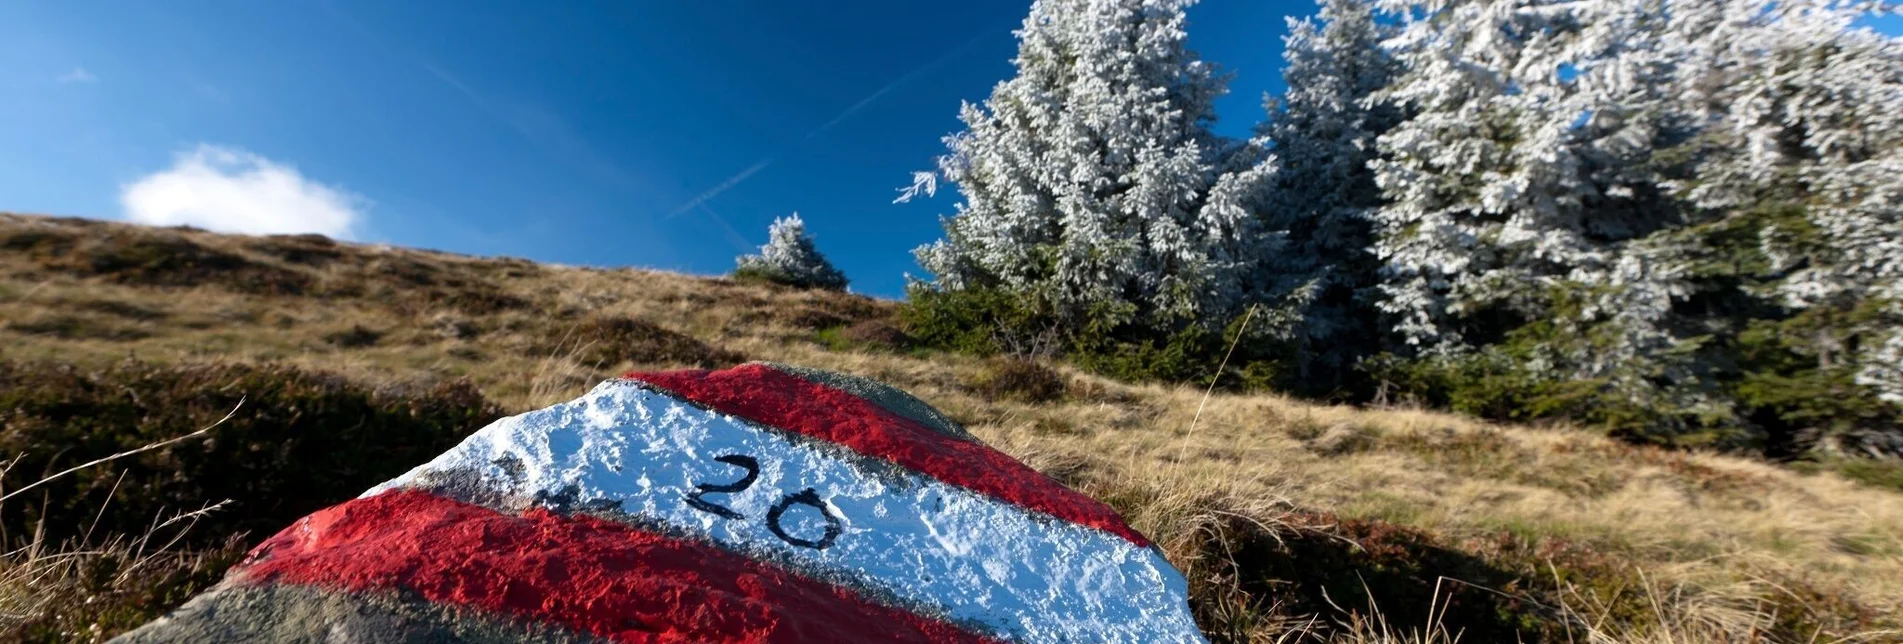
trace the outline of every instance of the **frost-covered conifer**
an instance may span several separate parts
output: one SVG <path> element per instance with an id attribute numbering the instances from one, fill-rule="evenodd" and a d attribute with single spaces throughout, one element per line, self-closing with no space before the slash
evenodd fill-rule
<path id="1" fill-rule="evenodd" d="M 1375 139 L 1396 124 L 1399 111 L 1370 99 L 1374 93 L 1387 87 L 1399 69 L 1381 46 L 1392 30 L 1376 22 L 1373 5 L 1365 0 L 1321 0 L 1318 19 L 1289 19 L 1290 33 L 1284 40 L 1286 94 L 1268 102 L 1268 121 L 1260 128 L 1279 162 L 1274 183 L 1261 213 L 1267 230 L 1287 230 L 1288 244 L 1268 259 L 1273 272 L 1292 282 L 1307 282 L 1316 291 L 1302 321 L 1303 370 L 1339 373 L 1371 349 L 1375 315 L 1368 302 L 1378 264 L 1372 252 L 1369 215 L 1382 201 L 1368 162 L 1375 157 Z"/>
<path id="2" fill-rule="evenodd" d="M 816 249 L 810 236 L 806 233 L 803 220 L 795 213 L 790 216 L 776 219 L 769 229 L 769 241 L 761 247 L 761 254 L 741 256 L 737 260 L 736 274 L 759 277 L 779 283 L 805 288 L 817 288 L 831 290 L 845 290 L 848 282 L 843 273 L 837 269 Z"/>
<path id="3" fill-rule="evenodd" d="M 915 252 L 937 289 L 996 288 L 1019 296 L 1072 331 L 1122 327 L 1164 331 L 1196 323 L 1213 328 L 1229 322 L 1261 289 L 1264 244 L 1251 208 L 1270 172 L 1269 161 L 1256 150 L 1211 134 L 1212 100 L 1225 91 L 1224 79 L 1185 48 L 1185 10 L 1193 0 L 1037 0 L 1020 30 L 1015 76 L 999 84 L 982 106 L 965 104 L 960 115 L 968 129 L 946 139 L 950 152 L 938 160 L 939 173 L 956 185 L 963 199 L 954 215 L 944 219 L 945 239 Z"/>
<path id="4" fill-rule="evenodd" d="M 1685 43 L 1677 89 L 1692 99 L 1684 109 L 1709 123 L 1693 176 L 1670 186 L 1697 208 L 1743 222 L 1758 233 L 1760 251 L 1770 264 L 1760 277 L 1768 297 L 1813 322 L 1804 351 L 1816 360 L 1818 369 L 1853 368 L 1860 383 L 1874 388 L 1880 398 L 1903 405 L 1903 381 L 1896 361 L 1903 348 L 1903 187 L 1903 42 L 1853 25 L 1876 3 L 1835 0 L 1759 0 L 1704 4 L 1681 1 L 1673 6 L 1684 19 L 1672 25 Z"/>
<path id="5" fill-rule="evenodd" d="M 1903 231 L 1903 59 L 1897 41 L 1851 27 L 1871 2 L 1833 0 L 1614 0 L 1583 2 L 1486 0 L 1382 0 L 1381 6 L 1404 20 L 1403 32 L 1388 43 L 1407 71 L 1381 95 L 1410 110 L 1406 121 L 1379 139 L 1383 157 L 1372 162 L 1388 203 L 1375 212 L 1378 251 L 1384 260 L 1381 309 L 1397 317 L 1401 338 L 1426 353 L 1473 351 L 1475 342 L 1522 338 L 1515 361 L 1546 378 L 1602 378 L 1643 407 L 1715 421 L 1736 412 L 1721 383 L 1745 356 L 1723 354 L 1722 343 L 1746 342 L 1813 355 L 1820 373 L 1856 365 L 1858 380 L 1893 402 L 1903 393 L 1885 352 L 1895 353 Z"/>
<path id="6" fill-rule="evenodd" d="M 1527 318 L 1538 314 L 1544 291 L 1579 270 L 1603 274 L 1614 260 L 1587 232 L 1585 202 L 1592 194 L 1577 152 L 1565 84 L 1557 82 L 1564 40 L 1573 33 L 1563 2 L 1524 2 L 1513 0 L 1385 0 L 1381 5 L 1406 19 L 1402 32 L 1390 43 L 1406 71 L 1380 97 L 1409 110 L 1411 117 L 1379 139 L 1382 157 L 1371 162 L 1388 203 L 1373 214 L 1379 235 L 1376 250 L 1384 262 L 1381 309 L 1397 317 L 1397 331 L 1408 344 L 1430 351 L 1459 349 L 1477 329 L 1472 319 L 1494 311 Z"/>

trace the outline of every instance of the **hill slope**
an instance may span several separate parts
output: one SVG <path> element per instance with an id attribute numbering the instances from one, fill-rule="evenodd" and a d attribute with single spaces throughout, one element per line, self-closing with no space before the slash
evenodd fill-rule
<path id="1" fill-rule="evenodd" d="M 337 243 L 314 237 L 245 237 L 67 219 L 0 214 L 0 359 L 20 373 L 63 368 L 95 389 L 118 387 L 129 355 L 145 364 L 330 373 L 379 392 L 396 383 L 466 381 L 507 414 L 574 397 L 601 379 L 629 369 L 722 365 L 744 360 L 770 360 L 854 373 L 890 382 L 941 408 L 994 446 L 1110 503 L 1155 540 L 1192 581 L 1200 621 L 1218 641 L 1273 641 L 1306 637 L 1397 641 L 1458 635 L 1461 640 L 1631 641 L 1901 641 L 1896 616 L 1903 611 L 1903 495 L 1827 474 L 1805 474 L 1742 458 L 1633 447 L 1578 429 L 1498 426 L 1430 411 L 1319 406 L 1271 395 L 1214 395 L 1184 387 L 1119 384 L 1068 369 L 911 350 L 889 321 L 895 302 L 639 270 L 606 270 Z M 48 623 L 46 598 L 77 591 L 32 576 L 47 548 L 13 554 L 0 577 L 0 604 L 12 621 Z M 229 552 L 269 535 L 252 534 L 222 549 L 199 542 L 183 563 L 192 579 L 215 578 Z M 10 411 L 0 437 L 32 424 L 24 407 Z M 148 591 L 139 611 L 158 610 L 174 599 Z M 33 481 L 25 471 L 5 479 L 8 490 Z M 68 634 L 109 638 L 114 626 Z M 147 411 L 174 403 L 139 399 Z M 66 450 L 40 442 L 21 449 Z"/>

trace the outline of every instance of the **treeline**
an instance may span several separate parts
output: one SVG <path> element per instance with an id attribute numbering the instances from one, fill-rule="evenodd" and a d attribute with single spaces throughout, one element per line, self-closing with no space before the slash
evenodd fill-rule
<path id="1" fill-rule="evenodd" d="M 1037 0 L 1020 31 L 1015 75 L 960 113 L 967 129 L 945 139 L 949 150 L 900 199 L 932 193 L 942 178 L 962 196 L 939 241 L 915 252 L 929 279 L 913 282 L 906 316 L 912 333 L 935 345 L 981 353 L 1053 354 L 1113 376 L 1265 387 L 1346 401 L 1416 401 L 1502 419 L 1568 418 L 1642 440 L 1798 453 L 1812 448 L 1903 457 L 1903 44 L 1856 24 L 1894 4 L 1838 0 L 1324 0 L 1317 17 L 1293 22 L 1285 43 L 1287 94 L 1269 100 L 1255 137 L 1240 141 L 1213 133 L 1214 100 L 1226 91 L 1224 73 L 1185 48 L 1187 0 Z"/>

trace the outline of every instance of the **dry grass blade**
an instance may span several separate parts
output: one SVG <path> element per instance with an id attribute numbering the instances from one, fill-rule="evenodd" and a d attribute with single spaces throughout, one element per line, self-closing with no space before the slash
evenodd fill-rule
<path id="1" fill-rule="evenodd" d="M 1178 463 L 1182 462 L 1183 453 L 1187 448 L 1196 431 L 1204 410 L 1227 365 L 1257 310 L 1257 305 L 1251 305 L 1244 317 L 1236 334 L 1226 352 L 1200 402 L 1178 451 Z"/>
<path id="2" fill-rule="evenodd" d="M 231 411 L 214 423 L 194 432 L 93 460 L 45 477 L 0 497 L 0 504 L 34 488 L 72 473 L 91 467 L 181 442 L 204 435 L 230 419 L 244 404 L 243 398 Z"/>

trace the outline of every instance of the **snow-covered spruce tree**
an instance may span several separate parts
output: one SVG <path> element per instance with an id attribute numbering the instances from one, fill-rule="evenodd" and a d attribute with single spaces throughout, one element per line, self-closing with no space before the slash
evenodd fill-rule
<path id="1" fill-rule="evenodd" d="M 916 250 L 917 259 L 934 281 L 915 285 L 929 294 L 981 289 L 1005 293 L 1071 338 L 1131 333 L 1156 337 L 1191 327 L 1218 330 L 1236 318 L 1265 288 L 1263 256 L 1273 239 L 1261 233 L 1251 210 L 1272 170 L 1262 151 L 1212 134 L 1213 100 L 1225 91 L 1225 79 L 1185 48 L 1185 10 L 1193 0 L 1037 0 L 1020 30 L 1015 76 L 997 85 L 983 105 L 964 104 L 960 116 L 968 129 L 945 139 L 950 153 L 938 159 L 938 172 L 957 186 L 963 200 L 944 221 L 945 239 Z"/>
<path id="2" fill-rule="evenodd" d="M 848 281 L 844 274 L 833 266 L 815 247 L 798 212 L 784 218 L 776 218 L 769 229 L 769 241 L 761 247 L 759 254 L 742 256 L 737 259 L 736 276 L 757 278 L 802 288 L 813 288 L 842 291 L 846 289 Z"/>
<path id="3" fill-rule="evenodd" d="M 1903 167 L 1903 43 L 1852 25 L 1876 3 L 1829 0 L 1675 3 L 1674 39 L 1680 43 L 1673 90 L 1687 98 L 1681 109 L 1707 126 L 1691 145 L 1690 173 L 1668 185 L 1700 223 L 1699 254 L 1731 259 L 1719 276 L 1742 283 L 1742 294 L 1759 307 L 1737 341 L 1744 378 L 1739 395 L 1745 404 L 1770 411 L 1823 446 L 1903 456 L 1903 430 L 1897 427 L 1903 403 L 1903 382 L 1897 364 L 1903 343 Z"/>
<path id="4" fill-rule="evenodd" d="M 1384 259 L 1381 307 L 1399 318 L 1400 339 L 1425 356 L 1482 357 L 1551 392 L 1575 397 L 1584 383 L 1657 417 L 1640 420 L 1668 433 L 1694 427 L 1762 428 L 1772 415 L 1783 428 L 1895 423 L 1895 415 L 1866 403 L 1895 392 L 1894 372 L 1880 357 L 1894 348 L 1897 254 L 1899 70 L 1895 41 L 1848 28 L 1869 3 L 1823 0 L 1551 2 L 1384 1 L 1407 25 L 1390 44 L 1407 71 L 1385 96 L 1411 110 L 1407 121 L 1380 139 L 1385 157 L 1373 163 L 1389 204 L 1377 211 L 1377 247 Z"/>
<path id="5" fill-rule="evenodd" d="M 1267 102 L 1268 120 L 1259 128 L 1279 162 L 1272 188 L 1260 213 L 1267 229 L 1287 231 L 1287 247 L 1268 258 L 1271 271 L 1294 283 L 1307 283 L 1315 292 L 1303 313 L 1297 353 L 1304 380 L 1325 386 L 1339 384 L 1346 371 L 1375 348 L 1377 316 L 1371 302 L 1379 263 L 1373 253 L 1369 214 L 1381 205 L 1381 195 L 1368 164 L 1375 156 L 1376 138 L 1397 124 L 1399 111 L 1370 97 L 1388 86 L 1399 69 L 1381 45 L 1394 29 L 1376 22 L 1373 4 L 1365 0 L 1321 0 L 1317 18 L 1289 19 L 1290 34 L 1285 37 L 1285 95 Z"/>
<path id="6" fill-rule="evenodd" d="M 1405 70 L 1389 89 L 1376 94 L 1407 111 L 1407 119 L 1378 139 L 1381 156 L 1370 163 L 1387 202 L 1374 212 L 1376 250 L 1382 261 L 1379 307 L 1391 317 L 1402 352 L 1437 360 L 1484 359 L 1521 375 L 1528 390 L 1596 388 L 1661 423 L 1718 414 L 1696 361 L 1684 356 L 1672 324 L 1672 304 L 1685 293 L 1672 247 L 1648 243 L 1649 237 L 1674 225 L 1678 214 L 1644 172 L 1652 147 L 1671 135 L 1651 111 L 1622 108 L 1627 97 L 1592 84 L 1609 59 L 1646 41 L 1632 41 L 1648 23 L 1629 15 L 1647 5 L 1631 2 L 1582 3 L 1544 0 L 1381 0 L 1380 7 L 1402 18 L 1405 26 L 1387 44 Z M 1640 78 L 1637 86 L 1655 89 L 1656 81 Z"/>

